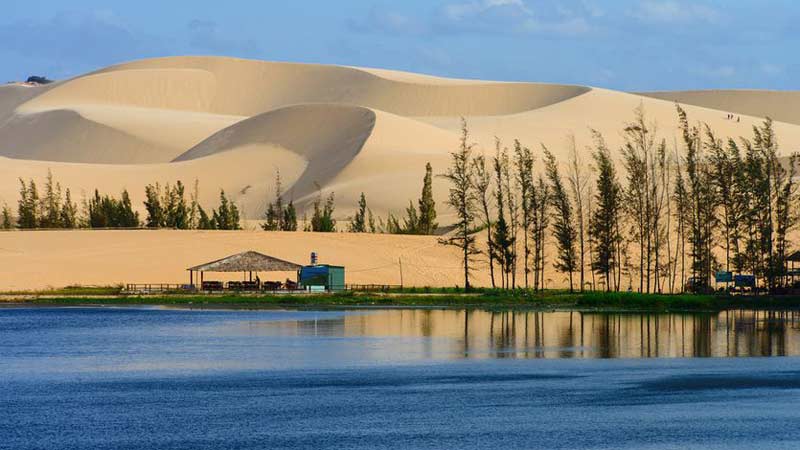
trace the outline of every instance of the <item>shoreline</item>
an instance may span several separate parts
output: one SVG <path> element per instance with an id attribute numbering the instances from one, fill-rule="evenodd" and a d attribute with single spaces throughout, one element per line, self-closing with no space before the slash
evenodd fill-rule
<path id="1" fill-rule="evenodd" d="M 485 309 L 592 312 L 603 313 L 680 313 L 717 312 L 740 309 L 757 310 L 800 310 L 800 297 L 728 297 L 708 295 L 678 295 L 587 292 L 583 293 L 545 292 L 540 293 L 483 291 L 472 293 L 416 293 L 410 292 L 380 293 L 286 294 L 259 294 L 135 295 L 99 293 L 95 295 L 84 292 L 72 295 L 61 292 L 47 293 L 15 293 L 0 294 L 0 308 L 43 307 L 95 307 L 138 306 L 171 307 L 197 309 L 242 309 L 259 310 L 282 309 L 368 309 L 386 308 L 411 309 Z"/>

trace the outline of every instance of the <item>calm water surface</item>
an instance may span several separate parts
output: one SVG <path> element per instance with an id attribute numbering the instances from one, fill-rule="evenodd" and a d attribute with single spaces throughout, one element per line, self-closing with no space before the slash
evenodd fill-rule
<path id="1" fill-rule="evenodd" d="M 707 449 L 800 448 L 800 314 L 789 312 L 730 311 L 719 314 L 605 314 L 413 310 L 325 311 L 199 311 L 132 308 L 42 308 L 34 309 L 0 309 L 0 449 L 200 449 L 345 448 L 349 449 L 556 448 Z"/>

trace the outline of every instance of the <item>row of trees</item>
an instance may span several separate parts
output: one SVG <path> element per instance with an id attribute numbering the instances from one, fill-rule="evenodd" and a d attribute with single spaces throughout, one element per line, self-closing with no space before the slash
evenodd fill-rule
<path id="1" fill-rule="evenodd" d="M 390 211 L 385 221 L 379 217 L 377 221 L 367 203 L 366 196 L 362 191 L 358 203 L 358 208 L 354 215 L 349 217 L 347 231 L 355 233 L 375 233 L 433 235 L 438 227 L 435 201 L 433 197 L 433 170 L 430 162 L 426 166 L 421 195 L 416 206 L 410 200 L 403 223 Z M 284 204 L 284 194 L 279 170 L 275 178 L 275 198 L 267 206 L 262 227 L 265 231 L 294 231 L 298 229 L 297 213 L 292 200 Z M 321 187 L 317 185 L 317 196 L 313 203 L 311 220 L 304 217 L 304 231 L 319 232 L 337 232 L 337 222 L 334 217 L 335 205 L 335 193 L 331 192 L 323 198 Z"/>
<path id="2" fill-rule="evenodd" d="M 123 190 L 118 198 L 95 190 L 92 196 L 83 199 L 81 208 L 73 201 L 70 189 L 62 190 L 60 183 L 55 181 L 49 170 L 41 195 L 34 180 L 20 180 L 20 197 L 18 201 L 16 221 L 12 218 L 11 210 L 5 205 L 2 211 L 2 228 L 9 229 L 16 227 L 21 229 L 124 228 L 137 228 L 143 225 L 150 228 L 201 229 L 240 229 L 240 218 L 237 206 L 221 190 L 219 207 L 209 214 L 198 204 L 198 184 L 196 180 L 189 202 L 186 197 L 184 184 L 180 180 L 173 185 L 152 184 L 145 187 L 146 199 L 144 203 L 146 216 L 143 224 L 134 208 L 128 190 Z"/>
<path id="3" fill-rule="evenodd" d="M 635 109 L 634 120 L 625 126 L 619 155 L 625 179 L 621 180 L 613 156 L 601 133 L 593 130 L 591 170 L 580 158 L 573 136 L 567 140 L 569 161 L 562 167 L 551 152 L 542 145 L 541 169 L 536 170 L 533 152 L 516 140 L 511 151 L 496 139 L 494 158 L 475 153 L 475 145 L 470 142 L 466 121 L 462 121 L 460 148 L 451 154 L 451 165 L 443 176 L 450 184 L 448 203 L 458 217 L 455 232 L 441 242 L 461 248 L 465 285 L 469 289 L 471 275 L 479 254 L 486 259 L 493 286 L 544 288 L 545 242 L 551 240 L 555 247 L 553 267 L 565 275 L 572 290 L 577 274 L 579 288 L 602 285 L 607 290 L 620 290 L 624 283 L 641 292 L 674 292 L 683 290 L 687 278 L 692 289 L 707 290 L 715 271 L 723 270 L 757 275 L 770 290 L 786 283 L 787 234 L 796 224 L 795 154 L 782 162 L 770 119 L 754 129 L 752 139 L 721 139 L 705 124 L 691 125 L 684 110 L 677 106 L 681 141 L 670 152 L 665 139 L 658 139 L 656 124 L 647 122 L 642 107 Z M 477 229 L 485 229 L 487 250 L 480 250 L 476 241 Z M 517 281 L 518 265 L 523 264 L 524 282 Z"/>
<path id="4" fill-rule="evenodd" d="M 145 187 L 146 199 L 144 203 L 147 215 L 144 225 L 149 228 L 198 229 L 210 230 L 214 229 L 225 230 L 240 230 L 240 215 L 237 205 L 226 197 L 224 190 L 220 190 L 220 201 L 217 209 L 212 209 L 210 215 L 199 203 L 199 181 L 195 180 L 192 192 L 187 202 L 184 184 L 179 180 L 174 185 L 166 184 L 162 187 L 159 183 L 151 184 Z"/>
<path id="5" fill-rule="evenodd" d="M 145 187 L 145 220 L 141 222 L 138 212 L 134 211 L 128 192 L 124 190 L 119 199 L 108 195 L 101 195 L 96 189 L 92 198 L 84 199 L 82 212 L 72 200 L 69 188 L 63 196 L 60 184 L 54 181 L 52 173 L 48 172 L 44 195 L 40 195 L 34 180 L 22 181 L 16 226 L 23 229 L 44 228 L 133 228 L 143 226 L 150 228 L 195 229 L 240 229 L 240 214 L 237 206 L 221 190 L 219 207 L 208 213 L 198 202 L 199 183 L 196 179 L 192 191 L 187 197 L 186 187 L 181 180 L 173 184 L 150 184 Z M 433 167 L 427 163 L 421 196 L 416 207 L 411 202 L 406 210 L 407 215 L 402 224 L 391 212 L 385 220 L 378 219 L 377 223 L 367 204 L 365 193 L 361 194 L 356 214 L 350 218 L 347 231 L 360 233 L 433 234 L 438 227 L 432 187 Z M 276 172 L 275 183 L 275 198 L 267 206 L 262 228 L 267 231 L 298 231 L 297 211 L 292 200 L 284 204 L 280 172 Z M 304 231 L 323 232 L 335 232 L 337 222 L 334 217 L 335 197 L 333 192 L 323 199 L 322 192 L 318 186 L 318 195 L 313 204 L 313 214 L 310 220 L 304 217 Z M 6 206 L 2 211 L 2 227 L 9 230 L 15 226 L 10 209 Z"/>

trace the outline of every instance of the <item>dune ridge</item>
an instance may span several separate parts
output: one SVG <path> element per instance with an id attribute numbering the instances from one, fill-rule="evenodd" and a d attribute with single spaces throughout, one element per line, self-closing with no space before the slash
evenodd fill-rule
<path id="1" fill-rule="evenodd" d="M 466 118 L 478 152 L 493 155 L 495 136 L 508 146 L 516 139 L 538 151 L 541 142 L 563 161 L 567 156 L 566 136 L 573 135 L 585 163 L 591 160 L 587 146 L 591 141 L 590 127 L 603 133 L 612 150 L 622 144 L 619 131 L 632 117 L 634 107 L 642 106 L 672 149 L 677 127 L 674 100 L 685 102 L 691 120 L 707 123 L 722 136 L 745 136 L 767 113 L 777 120 L 775 127 L 784 149 L 800 149 L 800 119 L 796 96 L 757 91 L 702 93 L 652 93 L 641 95 L 590 87 L 537 83 L 513 83 L 478 80 L 459 80 L 381 69 L 258 61 L 215 57 L 166 57 L 119 64 L 47 86 L 27 87 L 12 85 L 0 87 L 0 172 L 0 202 L 15 203 L 19 176 L 42 178 L 49 169 L 73 190 L 115 192 L 128 188 L 136 205 L 141 205 L 144 185 L 155 182 L 201 181 L 201 200 L 214 203 L 219 188 L 226 189 L 250 219 L 260 218 L 272 193 L 276 170 L 281 171 L 285 198 L 294 200 L 301 211 L 308 208 L 318 189 L 336 193 L 338 218 L 350 216 L 362 191 L 375 214 L 401 213 L 419 193 L 425 164 L 430 162 L 439 174 L 449 165 L 449 153 L 457 147 L 462 117 Z M 440 206 L 447 201 L 447 185 L 439 176 L 434 179 L 434 197 Z M 728 110 L 742 114 L 740 122 L 727 120 Z M 450 212 L 442 206 L 440 214 L 443 224 L 449 220 Z"/>
<path id="2" fill-rule="evenodd" d="M 695 90 L 693 91 L 654 92 L 647 92 L 640 94 L 649 97 L 714 109 L 739 114 L 764 118 L 769 117 L 777 121 L 800 125 L 800 91 L 739 90 Z"/>

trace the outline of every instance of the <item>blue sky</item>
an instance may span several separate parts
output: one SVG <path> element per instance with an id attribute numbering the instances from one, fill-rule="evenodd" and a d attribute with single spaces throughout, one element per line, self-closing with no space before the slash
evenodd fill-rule
<path id="1" fill-rule="evenodd" d="M 730 88 L 800 89 L 800 2 L 793 0 L 605 0 L 351 0 L 211 1 L 157 0 L 120 1 L 82 0 L 3 0 L 0 30 L 0 80 L 17 80 L 35 74 L 62 79 L 122 61 L 147 57 L 191 54 L 232 56 L 271 60 L 341 64 L 388 68 L 455 77 L 585 84 L 624 90 Z"/>

